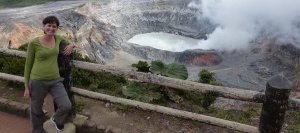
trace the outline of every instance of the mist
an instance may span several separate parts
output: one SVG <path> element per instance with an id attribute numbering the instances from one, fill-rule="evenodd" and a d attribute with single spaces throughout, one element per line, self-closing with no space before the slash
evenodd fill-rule
<path id="1" fill-rule="evenodd" d="M 196 48 L 205 49 L 227 50 L 229 51 L 234 50 L 247 49 L 250 42 L 263 35 L 270 39 L 275 38 L 278 44 L 285 44 L 290 43 L 295 45 L 300 48 L 300 0 L 201 0 L 193 0 L 189 5 L 189 7 L 199 9 L 198 19 L 209 19 L 209 21 L 217 26 L 215 30 L 210 34 L 208 34 L 206 40 L 199 40 Z"/>

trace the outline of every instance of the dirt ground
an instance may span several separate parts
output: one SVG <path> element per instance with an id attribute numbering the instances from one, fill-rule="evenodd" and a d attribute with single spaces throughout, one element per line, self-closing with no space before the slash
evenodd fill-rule
<path id="1" fill-rule="evenodd" d="M 75 99 L 83 102 L 84 107 L 81 113 L 82 114 L 89 117 L 89 119 L 93 121 L 98 125 L 102 125 L 105 127 L 117 128 L 127 133 L 220 133 L 218 132 L 227 133 L 236 133 L 238 132 L 219 127 L 195 121 L 165 115 L 151 111 L 146 111 L 139 109 L 135 108 L 125 111 L 120 111 L 116 110 L 116 105 L 109 103 L 86 98 L 78 96 L 76 96 Z M 9 98 L 14 99 L 25 104 L 29 104 L 29 99 L 23 98 L 23 91 L 19 89 L 15 89 L 10 87 L 5 86 L 1 81 L 0 83 L 0 97 Z M 51 95 L 48 95 L 45 100 L 44 106 L 44 110 L 48 111 L 47 116 L 51 116 L 53 112 L 53 104 Z"/>

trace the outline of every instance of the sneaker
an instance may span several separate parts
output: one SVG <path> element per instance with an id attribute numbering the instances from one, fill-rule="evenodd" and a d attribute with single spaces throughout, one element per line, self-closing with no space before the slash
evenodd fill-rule
<path id="1" fill-rule="evenodd" d="M 64 127 L 64 125 L 58 125 L 54 119 L 53 115 L 50 119 L 51 121 L 55 126 L 58 131 L 63 131 Z"/>

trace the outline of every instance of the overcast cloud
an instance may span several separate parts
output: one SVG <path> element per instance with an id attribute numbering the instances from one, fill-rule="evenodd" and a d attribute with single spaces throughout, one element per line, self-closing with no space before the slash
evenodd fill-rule
<path id="1" fill-rule="evenodd" d="M 249 42 L 257 37 L 263 33 L 271 37 L 276 37 L 280 43 L 292 43 L 300 48 L 300 0 L 201 0 L 193 0 L 189 5 L 190 7 L 197 8 L 202 10 L 202 16 L 207 18 L 213 23 L 218 25 L 214 32 L 208 35 L 208 39 L 200 41 L 199 40 L 198 47 L 204 49 L 230 50 L 239 49 L 244 49 L 249 46 Z"/>

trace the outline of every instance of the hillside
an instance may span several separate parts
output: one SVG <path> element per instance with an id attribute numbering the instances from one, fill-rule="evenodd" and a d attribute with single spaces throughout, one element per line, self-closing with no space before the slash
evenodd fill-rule
<path id="1" fill-rule="evenodd" d="M 0 9 L 3 8 L 11 8 L 22 7 L 41 4 L 48 2 L 55 1 L 60 1 L 58 0 L 0 0 Z"/>
<path id="2" fill-rule="evenodd" d="M 283 73 L 291 80 L 298 80 L 289 73 L 300 67 L 296 63 L 299 59 L 299 55 L 296 51 L 300 49 L 289 45 L 276 44 L 275 38 L 261 37 L 251 43 L 251 47 L 246 50 L 227 52 L 222 52 L 214 50 L 204 50 L 198 49 L 181 52 L 173 52 L 165 51 L 148 47 L 144 47 L 133 44 L 127 43 L 127 40 L 137 34 L 153 32 L 161 32 L 177 34 L 198 39 L 213 31 L 215 26 L 211 24 L 205 19 L 197 19 L 196 14 L 198 10 L 187 6 L 191 0 L 185 1 L 170 1 L 166 0 L 162 1 L 157 0 L 153 1 L 144 1 L 136 2 L 124 0 L 120 1 L 114 1 L 102 0 L 101 2 L 91 1 L 60 1 L 34 6 L 12 9 L 0 10 L 0 17 L 5 19 L 0 19 L 0 47 L 7 47 L 16 48 L 26 43 L 31 39 L 42 34 L 40 22 L 43 17 L 49 15 L 56 15 L 62 22 L 58 34 L 70 39 L 76 43 L 76 50 L 84 56 L 96 61 L 101 64 L 111 65 L 131 69 L 130 65 L 141 60 L 161 60 L 167 63 L 171 63 L 176 62 L 188 66 L 190 80 L 195 80 L 200 69 L 206 68 L 214 72 L 218 81 L 225 86 L 249 89 L 263 91 L 266 79 L 271 76 L 279 73 Z M 281 54 L 277 55 L 278 49 L 282 49 Z M 212 61 L 202 60 L 206 58 Z"/>
<path id="3" fill-rule="evenodd" d="M 206 35 L 214 31 L 216 26 L 203 17 L 196 16 L 202 10 L 194 8 L 188 6 L 192 0 L 143 0 L 139 1 L 127 0 L 98 0 L 59 1 L 51 2 L 39 5 L 33 1 L 28 0 L 16 5 L 12 3 L 5 3 L 13 7 L 25 6 L 34 3 L 34 5 L 28 7 L 0 9 L 0 48 L 17 48 L 25 44 L 30 40 L 43 34 L 41 27 L 41 20 L 46 16 L 51 15 L 55 15 L 61 20 L 61 25 L 57 33 L 75 42 L 77 51 L 83 56 L 95 61 L 100 64 L 124 68 L 132 70 L 131 64 L 136 63 L 140 60 L 150 61 L 157 60 L 161 60 L 166 63 L 175 63 L 184 64 L 188 69 L 189 75 L 188 80 L 194 80 L 198 79 L 198 72 L 203 69 L 207 69 L 213 72 L 216 80 L 224 86 L 259 91 L 263 92 L 265 90 L 266 80 L 272 76 L 279 74 L 284 74 L 293 84 L 293 91 L 300 90 L 299 66 L 300 54 L 299 44 L 286 43 L 281 43 L 272 37 L 264 36 L 252 41 L 248 49 L 230 51 L 226 51 L 195 49 L 182 52 L 173 52 L 140 46 L 136 44 L 128 43 L 127 40 L 138 34 L 154 32 L 161 32 L 174 34 L 197 39 L 206 39 Z M 190 127 L 195 133 L 200 127 L 205 126 L 209 131 L 206 132 L 232 131 L 200 124 L 163 116 L 159 114 L 146 112 L 146 118 L 141 110 L 136 110 L 123 113 L 117 112 L 115 108 L 108 103 L 84 99 L 87 104 L 86 114 L 97 114 L 97 110 L 103 111 L 102 117 L 106 117 L 105 121 L 100 121 L 101 124 L 111 123 L 122 126 L 131 126 L 136 128 L 130 128 L 126 127 L 128 130 L 135 129 L 142 132 L 148 132 L 144 129 L 146 123 L 153 127 L 153 132 L 166 130 L 170 131 L 178 131 L 182 125 L 187 131 Z M 225 103 L 224 99 L 218 99 L 218 103 L 223 103 L 234 106 L 228 110 L 234 110 L 238 106 L 248 107 L 248 103 L 240 104 L 240 101 L 231 101 Z M 130 119 L 129 123 L 121 125 L 122 121 L 117 119 Z M 101 119 L 100 115 L 94 118 L 93 120 Z M 186 105 L 173 105 L 179 108 Z M 132 115 L 136 113 L 140 114 L 137 117 Z M 114 117 L 111 121 L 107 116 Z M 102 106 L 97 106 L 91 103 L 96 103 Z M 158 121 L 162 117 L 167 119 Z M 168 128 L 159 128 L 163 125 Z M 125 118 L 128 116 L 133 118 Z M 135 125 L 131 123 L 139 123 Z"/>

